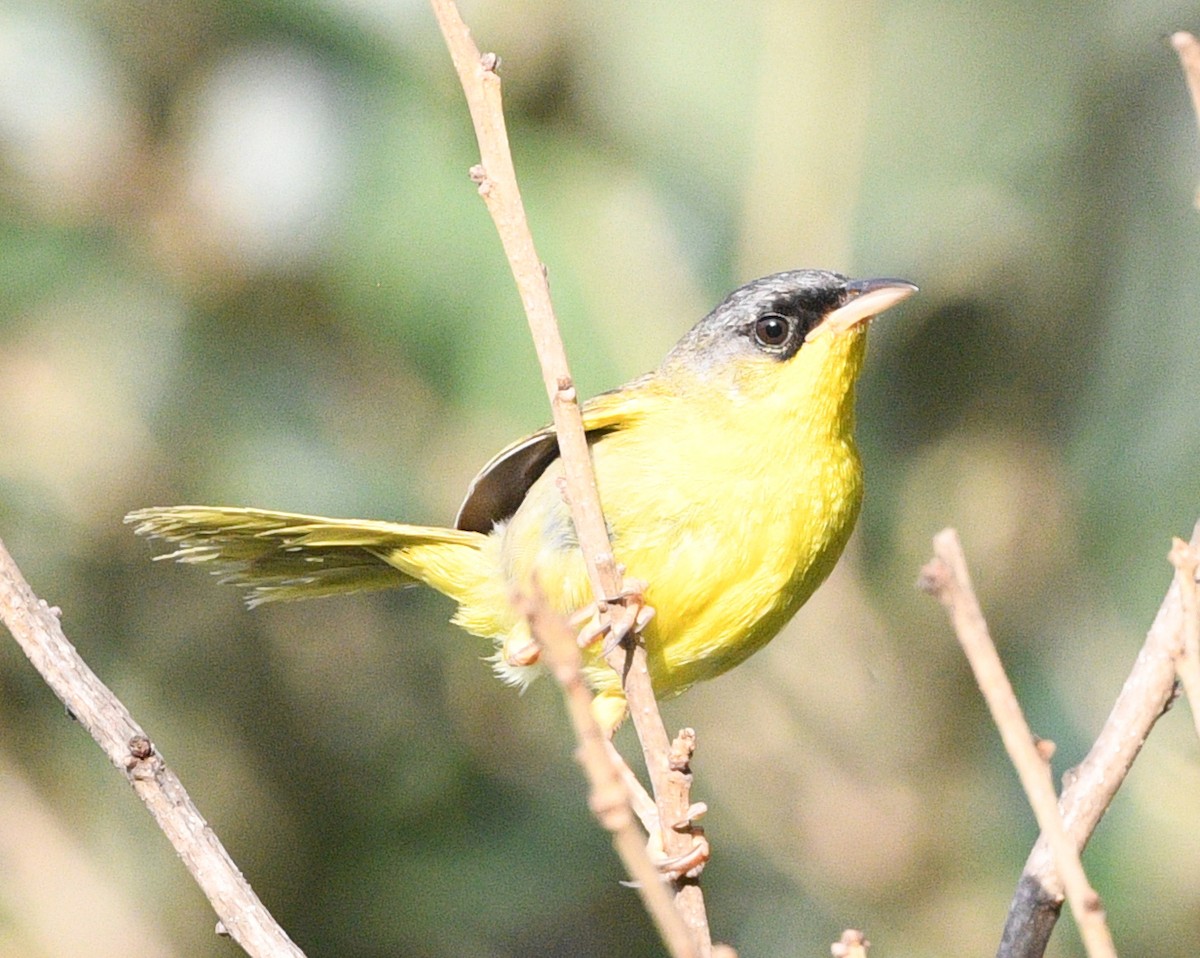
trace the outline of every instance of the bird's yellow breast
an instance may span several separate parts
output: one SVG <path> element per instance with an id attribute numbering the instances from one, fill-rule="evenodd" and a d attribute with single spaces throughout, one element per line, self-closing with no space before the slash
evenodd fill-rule
<path id="1" fill-rule="evenodd" d="M 862 497 L 862 471 L 853 440 L 853 382 L 862 358 L 862 335 L 854 333 L 840 339 L 806 345 L 808 365 L 801 369 L 770 366 L 730 371 L 716 380 L 681 377 L 648 382 L 627 423 L 594 441 L 592 452 L 602 503 L 618 559 L 629 576 L 647 582 L 646 600 L 657 612 L 644 634 L 653 680 L 659 694 L 673 694 L 733 667 L 772 638 L 831 571 L 855 522 Z M 567 612 L 586 605 L 592 598 L 568 510 L 559 488 L 560 464 L 554 463 L 530 490 L 524 503 L 503 531 L 500 547 L 504 579 L 518 586 L 534 574 L 557 606 Z M 617 676 L 605 667 L 593 672 L 599 686 L 616 684 Z"/>

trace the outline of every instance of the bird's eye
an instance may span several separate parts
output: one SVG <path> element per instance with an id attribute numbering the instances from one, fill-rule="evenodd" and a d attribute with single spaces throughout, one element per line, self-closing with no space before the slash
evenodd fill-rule
<path id="1" fill-rule="evenodd" d="M 761 346 L 774 349 L 783 346 L 788 340 L 792 322 L 789 318 L 778 314 L 770 313 L 757 319 L 754 326 L 754 337 L 757 343 Z"/>

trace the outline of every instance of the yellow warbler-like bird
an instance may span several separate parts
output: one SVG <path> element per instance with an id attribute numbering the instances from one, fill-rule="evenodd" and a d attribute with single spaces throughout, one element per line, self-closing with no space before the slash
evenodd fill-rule
<path id="1" fill-rule="evenodd" d="M 831 572 L 859 513 L 864 481 L 854 438 L 854 386 L 862 366 L 868 320 L 916 291 L 911 283 L 890 279 L 855 281 L 829 271 L 799 270 L 760 278 L 735 291 L 679 340 L 659 368 L 582 406 L 602 504 L 618 560 L 646 585 L 644 600 L 657 613 L 642 632 L 656 693 L 669 696 L 734 667 L 772 638 Z M 137 532 L 180 544 L 167 558 L 212 566 L 227 582 L 250 587 L 249 604 L 425 583 L 458 603 L 453 622 L 496 643 L 495 669 L 507 682 L 524 685 L 538 669 L 526 621 L 513 609 L 511 594 L 536 580 L 558 611 L 576 613 L 594 601 L 570 514 L 560 489 L 561 467 L 554 430 L 548 427 L 505 448 L 475 477 L 452 528 L 309 516 L 245 508 L 190 506 L 147 508 L 128 514 Z M 613 730 L 626 713 L 619 679 L 591 646 L 588 677 L 597 692 L 595 712 L 603 727 Z"/>

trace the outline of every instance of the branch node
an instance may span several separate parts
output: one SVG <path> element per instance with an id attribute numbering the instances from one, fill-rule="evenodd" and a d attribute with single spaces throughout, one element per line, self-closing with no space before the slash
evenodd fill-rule
<path id="1" fill-rule="evenodd" d="M 570 378 L 564 376 L 557 379 L 555 401 L 573 403 L 577 401 L 577 392 Z"/>
<path id="2" fill-rule="evenodd" d="M 1057 747 L 1055 742 L 1051 740 L 1039 737 L 1034 735 L 1034 744 L 1040 758 L 1048 765 L 1056 751 Z"/>
<path id="3" fill-rule="evenodd" d="M 135 735 L 129 739 L 129 749 L 131 758 L 138 761 L 142 761 L 149 758 L 155 754 L 154 748 L 149 738 L 143 735 Z"/>
<path id="4" fill-rule="evenodd" d="M 498 73 L 502 59 L 495 52 L 486 52 L 481 55 L 480 60 L 480 65 L 483 71 L 491 73 Z"/>
<path id="5" fill-rule="evenodd" d="M 488 174 L 486 169 L 483 164 L 476 164 L 469 169 L 469 178 L 478 186 L 478 194 L 486 200 L 490 197 L 495 185 L 495 183 Z"/>
<path id="6" fill-rule="evenodd" d="M 690 774 L 690 761 L 696 749 L 696 735 L 695 730 L 689 727 L 681 730 L 671 744 L 668 760 L 670 771 Z"/>
<path id="7" fill-rule="evenodd" d="M 1174 537 L 1168 557 L 1173 566 L 1186 577 L 1190 576 L 1195 582 L 1197 575 L 1197 568 L 1200 563 L 1200 558 L 1192 547 L 1179 537 Z"/>
<path id="8" fill-rule="evenodd" d="M 939 558 L 934 557 L 922 567 L 916 585 L 919 590 L 942 601 L 942 596 L 950 578 L 950 571 L 945 563 Z"/>
<path id="9" fill-rule="evenodd" d="M 1197 588 L 1197 570 L 1200 565 L 1200 555 L 1192 545 L 1176 537 L 1169 552 L 1169 560 L 1174 567 L 1180 599 L 1180 622 L 1176 639 L 1171 650 L 1177 676 L 1176 696 L 1180 685 L 1189 701 L 1197 734 L 1200 735 L 1200 595 Z"/>

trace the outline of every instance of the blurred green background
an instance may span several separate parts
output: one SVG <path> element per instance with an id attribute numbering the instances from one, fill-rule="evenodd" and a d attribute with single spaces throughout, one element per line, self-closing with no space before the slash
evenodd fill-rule
<path id="1" fill-rule="evenodd" d="M 1199 515 L 1200 216 L 1191 205 L 1200 171 L 1195 121 L 1166 34 L 1200 24 L 1183 3 L 748 2 L 583 4 L 527 1 L 463 5 L 481 47 L 499 52 L 517 166 L 582 393 L 591 395 L 644 371 L 729 289 L 763 273 L 806 265 L 913 279 L 923 293 L 876 325 L 858 409 L 869 493 L 859 531 L 834 577 L 773 646 L 736 671 L 666 706 L 668 724 L 699 729 L 695 798 L 707 801 L 715 858 L 703 878 L 715 935 L 749 956 L 824 955 L 845 926 L 864 927 L 880 955 L 991 954 L 1035 827 L 940 609 L 913 588 L 934 531 L 959 527 L 993 631 L 1037 732 L 1058 742 L 1058 774 L 1080 760 L 1118 690 L 1169 579 L 1166 549 Z M 467 112 L 430 10 L 417 0 L 2 2 L 0 17 L 0 535 L 85 657 L 142 721 L 270 908 L 310 956 L 656 955 L 662 950 L 587 807 L 556 688 L 541 682 L 521 698 L 492 679 L 482 644 L 448 626 L 449 602 L 416 591 L 247 610 L 201 571 L 156 563 L 120 519 L 134 507 L 196 501 L 447 524 L 473 472 L 499 447 L 548 418 L 544 394 L 507 266 L 466 170 L 478 159 Z M 127 787 L 7 640 L 0 649 L 0 957 L 229 955 L 209 908 Z M 1193 955 L 1200 936 L 1200 762 L 1181 706 L 1160 725 L 1085 858 L 1124 954 Z M 1051 946 L 1057 956 L 1082 954 L 1067 920 Z"/>

